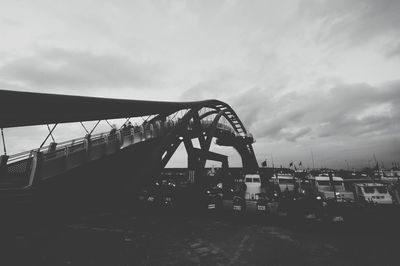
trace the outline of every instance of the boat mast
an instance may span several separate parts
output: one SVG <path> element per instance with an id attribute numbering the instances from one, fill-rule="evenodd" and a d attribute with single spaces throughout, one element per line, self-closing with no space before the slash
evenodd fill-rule
<path id="1" fill-rule="evenodd" d="M 310 149 L 311 153 L 312 161 L 313 165 L 313 169 L 315 169 L 315 166 L 313 153 L 312 148 Z"/>

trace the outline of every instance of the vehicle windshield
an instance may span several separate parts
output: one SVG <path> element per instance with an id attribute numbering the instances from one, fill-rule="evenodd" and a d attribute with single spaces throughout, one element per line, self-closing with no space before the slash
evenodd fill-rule
<path id="1" fill-rule="evenodd" d="M 365 187 L 363 188 L 365 193 L 372 194 L 370 193 L 375 193 L 377 192 L 381 194 L 385 194 L 388 193 L 387 187 L 380 186 L 378 187 Z"/>
<path id="2" fill-rule="evenodd" d="M 330 190 L 332 189 L 331 182 L 326 180 L 320 181 L 322 180 L 318 181 L 317 182 L 318 186 L 323 186 L 327 188 L 319 188 L 325 190 Z M 335 186 L 335 190 L 338 191 L 343 191 L 345 190 L 344 185 L 342 181 L 333 181 L 333 182 Z"/>
<path id="3" fill-rule="evenodd" d="M 279 184 L 294 184 L 295 182 L 295 180 L 291 179 L 279 179 Z"/>
<path id="4" fill-rule="evenodd" d="M 375 187 L 365 187 L 363 188 L 365 193 L 370 194 L 375 192 Z"/>
<path id="5" fill-rule="evenodd" d="M 246 178 L 245 181 L 247 183 L 253 183 L 251 182 L 256 183 L 260 183 L 260 178 Z"/>
<path id="6" fill-rule="evenodd" d="M 330 181 L 317 181 L 319 187 L 320 186 L 330 186 Z"/>
<path id="7" fill-rule="evenodd" d="M 325 186 L 331 186 L 331 182 L 329 181 L 317 181 L 318 183 L 318 185 Z M 335 187 L 342 186 L 343 186 L 343 182 L 341 181 L 333 181 L 333 182 L 335 186 Z"/>
<path id="8" fill-rule="evenodd" d="M 341 181 L 334 181 L 334 185 L 337 186 L 343 186 L 343 182 Z"/>
<path id="9" fill-rule="evenodd" d="M 335 189 L 338 191 L 343 191 L 345 190 L 344 185 L 342 181 L 334 181 Z"/>
<path id="10" fill-rule="evenodd" d="M 380 187 L 377 187 L 377 191 L 382 194 L 386 194 L 388 192 L 386 187 L 382 187 L 384 186 Z"/>

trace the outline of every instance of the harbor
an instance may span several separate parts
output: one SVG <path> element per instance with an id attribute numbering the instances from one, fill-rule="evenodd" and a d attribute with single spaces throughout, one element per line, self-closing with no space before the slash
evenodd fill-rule
<path id="1" fill-rule="evenodd" d="M 0 127 L 10 127 L 46 124 L 49 132 L 39 148 L 8 155 L 6 151 L 6 139 L 2 133 L 4 154 L 0 156 L 0 207 L 2 214 L 0 224 L 2 259 L 8 265 L 280 265 L 362 264 L 367 265 L 383 264 L 396 265 L 396 250 L 400 220 L 399 189 L 399 170 L 396 164 L 389 171 L 378 167 L 354 171 L 323 168 L 304 168 L 301 162 L 296 165 L 291 161 L 288 167 L 267 167 L 265 161 L 260 163 L 253 149 L 254 137 L 245 127 L 233 109 L 226 103 L 216 100 L 193 102 L 156 102 L 42 94 L 24 92 L 0 91 L 2 107 L 18 99 L 37 99 L 61 107 L 50 114 L 33 108 L 35 101 L 24 102 L 33 109 L 29 114 L 24 112 L 9 113 L 0 120 Z M 51 129 L 48 124 L 55 121 L 61 123 L 100 119 L 90 131 L 80 122 L 87 135 L 57 143 L 53 135 L 57 122 Z M 92 134 L 102 119 L 124 115 L 127 109 L 138 123 L 124 119 L 119 127 L 109 124 L 110 130 Z M 242 161 L 242 167 L 230 167 L 228 156 L 217 151 L 214 146 L 234 148 Z M 187 167 L 180 168 L 166 167 L 181 145 L 186 149 Z M 72 111 L 68 108 L 61 108 L 73 104 L 80 106 Z M 106 107 L 114 110 L 107 115 L 101 111 Z M 220 167 L 207 167 L 209 161 L 217 163 Z M 96 112 L 83 112 L 89 106 Z"/>

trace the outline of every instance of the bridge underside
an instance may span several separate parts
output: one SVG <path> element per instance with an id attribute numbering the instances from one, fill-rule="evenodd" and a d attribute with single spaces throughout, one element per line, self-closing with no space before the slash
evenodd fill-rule
<path id="1" fill-rule="evenodd" d="M 168 102 L 116 99 L 89 97 L 62 95 L 37 93 L 13 91 L 0 90 L 0 128 L 16 127 L 34 125 L 87 121 L 144 116 L 154 115 L 167 116 L 179 110 L 188 109 L 199 107 L 212 107 L 224 103 L 217 100 L 211 100 L 192 102 Z"/>

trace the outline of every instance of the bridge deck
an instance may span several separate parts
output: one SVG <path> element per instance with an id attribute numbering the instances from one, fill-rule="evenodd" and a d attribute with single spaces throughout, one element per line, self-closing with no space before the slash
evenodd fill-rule
<path id="1" fill-rule="evenodd" d="M 180 120 L 164 122 L 156 121 L 145 125 L 137 126 L 131 128 L 118 130 L 114 133 L 107 132 L 94 135 L 89 139 L 85 138 L 75 139 L 57 144 L 54 150 L 50 150 L 50 146 L 45 146 L 38 150 L 33 150 L 24 152 L 10 156 L 7 166 L 7 175 L 0 180 L 0 189 L 19 187 L 27 187 L 32 186 L 35 182 L 39 182 L 61 174 L 72 169 L 79 167 L 91 161 L 97 160 L 116 153 L 120 150 L 144 141 L 161 137 L 167 134 Z M 230 127 L 222 123 L 218 123 L 216 128 L 228 132 L 233 136 L 241 136 Z M 35 176 L 35 164 L 37 164 L 38 154 L 40 154 L 40 171 Z M 205 130 L 211 125 L 211 121 L 203 120 L 202 123 L 203 130 Z"/>

